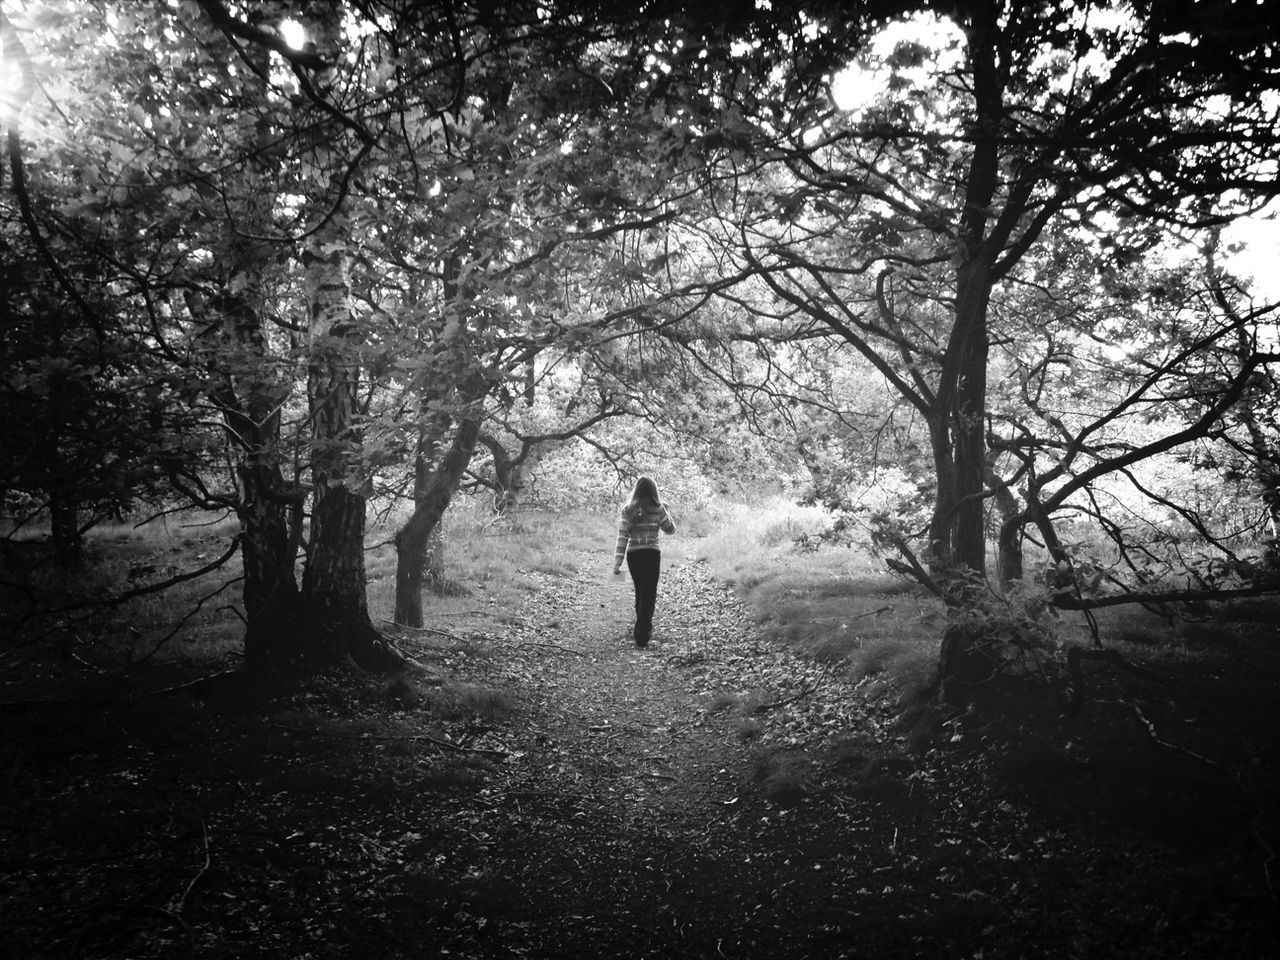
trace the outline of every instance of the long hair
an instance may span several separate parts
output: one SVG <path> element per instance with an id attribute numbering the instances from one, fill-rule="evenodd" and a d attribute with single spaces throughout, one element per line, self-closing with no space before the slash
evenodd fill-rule
<path id="1" fill-rule="evenodd" d="M 662 505 L 655 481 L 651 477 L 642 475 L 637 480 L 629 500 L 622 510 L 628 517 L 634 517 L 646 509 L 661 509 Z"/>

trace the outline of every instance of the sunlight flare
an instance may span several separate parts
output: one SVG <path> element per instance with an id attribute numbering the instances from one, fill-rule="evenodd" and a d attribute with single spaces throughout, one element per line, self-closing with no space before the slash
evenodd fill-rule
<path id="1" fill-rule="evenodd" d="M 307 41 L 307 34 L 303 25 L 295 19 L 290 18 L 281 22 L 279 29 L 280 35 L 291 49 L 298 50 L 304 49 Z"/>

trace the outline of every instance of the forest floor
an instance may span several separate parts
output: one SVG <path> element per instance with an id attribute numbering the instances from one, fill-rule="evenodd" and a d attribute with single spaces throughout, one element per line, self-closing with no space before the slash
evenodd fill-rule
<path id="1" fill-rule="evenodd" d="M 696 958 L 1259 958 L 1280 956 L 1275 895 L 1280 718 L 1274 634 L 1205 674 L 1205 658 L 1162 660 L 1166 683 L 1099 671 L 1084 715 L 1070 721 L 1043 710 L 1004 720 L 938 722 L 928 742 L 905 730 L 895 705 L 874 699 L 843 670 L 760 639 L 734 594 L 678 548 L 666 551 L 655 639 L 646 650 L 629 642 L 630 583 L 608 576 L 606 558 L 582 556 L 571 575 L 535 574 L 518 609 L 485 604 L 450 626 L 400 634 L 417 667 L 393 682 L 355 674 L 314 676 L 287 691 L 250 691 L 233 675 L 182 687 L 189 674 L 149 675 L 147 690 L 98 680 L 42 698 L 34 659 L 0 683 L 4 812 L 0 835 L 0 926 L 9 958 L 683 957 Z"/>

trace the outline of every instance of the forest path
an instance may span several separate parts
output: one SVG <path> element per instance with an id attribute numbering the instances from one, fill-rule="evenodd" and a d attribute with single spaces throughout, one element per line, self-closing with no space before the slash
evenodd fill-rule
<path id="1" fill-rule="evenodd" d="M 146 676 L 122 693 L 97 678 L 104 695 L 10 702 L 1 712 L 0 770 L 7 770 L 0 830 L 0 928 L 9 956 L 157 960 L 419 960 L 423 958 L 771 958 L 1127 958 L 1274 956 L 1274 907 L 1262 830 L 1271 829 L 1275 783 L 1260 778 L 1256 810 L 1221 771 L 1158 744 L 1120 708 L 1138 695 L 1162 730 L 1172 729 L 1202 756 L 1227 756 L 1248 737 L 1275 744 L 1274 669 L 1258 670 L 1252 685 L 1228 684 L 1177 715 L 1139 679 L 1112 686 L 1112 716 L 1099 704 L 1065 729 L 941 727 L 942 745 L 908 752 L 893 703 L 866 701 L 841 664 L 818 664 L 760 636 L 737 600 L 677 538 L 667 542 L 654 643 L 640 651 L 630 641 L 631 588 L 598 552 L 564 556 L 558 574 L 530 574 L 526 595 L 485 601 L 482 588 L 457 601 L 468 609 L 401 638 L 421 667 L 397 678 L 331 670 L 260 688 L 231 671 L 170 687 L 179 677 Z M 1241 690 L 1268 707 L 1265 728 L 1236 724 Z M 858 624 L 874 643 L 876 623 Z"/>
<path id="2" fill-rule="evenodd" d="M 0 926 L 12 957 L 238 960 L 419 960 L 423 958 L 723 958 L 913 956 L 930 934 L 919 925 L 939 894 L 903 897 L 903 854 L 920 799 L 882 745 L 893 739 L 845 677 L 757 636 L 738 599 L 675 539 L 665 551 L 654 641 L 638 650 L 630 639 L 632 591 L 599 552 L 565 556 L 558 573 L 531 573 L 524 597 L 486 602 L 480 588 L 464 600 L 478 619 L 458 615 L 402 637 L 419 667 L 394 679 L 351 671 L 324 671 L 283 686 L 256 687 L 230 671 L 153 692 L 10 705 L 0 749 L 8 816 L 0 819 Z"/>
<path id="3" fill-rule="evenodd" d="M 583 956 L 606 950 L 620 956 L 828 956 L 834 942 L 852 947 L 858 939 L 847 927 L 885 919 L 877 907 L 851 915 L 850 899 L 866 900 L 873 875 L 894 857 L 895 822 L 865 815 L 871 799 L 834 796 L 815 781 L 814 751 L 838 765 L 842 757 L 863 774 L 876 763 L 876 741 L 889 737 L 847 680 L 758 637 L 735 595 L 678 546 L 665 550 L 654 636 L 649 648 L 637 649 L 630 639 L 632 592 L 630 579 L 610 576 L 607 556 L 575 556 L 580 573 L 568 578 L 540 575 L 503 635 L 493 636 L 485 682 L 517 694 L 522 707 L 502 740 L 515 748 L 476 798 L 493 812 L 475 874 L 483 921 L 479 928 L 455 927 L 453 952 L 478 955 Z M 822 804 L 794 805 L 815 790 L 828 793 Z M 897 900 L 881 883 L 875 899 Z M 903 929 L 900 944 L 916 938 Z"/>

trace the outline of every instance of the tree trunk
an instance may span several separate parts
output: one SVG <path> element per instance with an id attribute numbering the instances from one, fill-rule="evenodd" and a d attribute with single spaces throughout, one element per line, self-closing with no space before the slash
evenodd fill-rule
<path id="1" fill-rule="evenodd" d="M 338 663 L 348 654 L 361 663 L 374 633 L 367 609 L 363 539 L 366 515 L 365 496 L 339 485 L 323 487 L 317 483 L 310 532 L 310 548 L 302 585 L 302 592 L 311 647 L 307 654 L 322 663 Z"/>
<path id="2" fill-rule="evenodd" d="M 929 549 L 926 559 L 931 575 L 942 576 L 951 568 L 952 540 L 951 519 L 954 513 L 957 485 L 952 437 L 947 425 L 945 421 L 930 423 L 931 444 L 936 482 L 933 511 L 930 518 L 929 533 Z"/>
<path id="3" fill-rule="evenodd" d="M 426 584 L 427 554 L 430 534 L 438 528 L 439 516 L 425 520 L 416 525 L 408 522 L 396 536 L 397 561 L 393 620 L 397 624 L 412 627 L 422 627 L 424 623 L 422 596 Z M 415 510 L 413 517 L 419 516 L 419 510 L 425 510 L 427 505 L 421 504 Z"/>
<path id="4" fill-rule="evenodd" d="M 989 453 L 984 470 L 984 480 L 993 493 L 992 498 L 1000 518 L 997 536 L 997 578 L 1001 588 L 1006 589 L 1024 577 L 1022 533 L 1026 520 L 1014 495 L 995 473 L 992 464 L 993 457 Z"/>
<path id="5" fill-rule="evenodd" d="M 364 667 L 379 666 L 387 654 L 370 619 L 366 602 L 364 551 L 366 500 L 358 403 L 359 366 L 355 327 L 351 315 L 344 236 L 345 218 L 335 215 L 325 229 L 318 232 L 304 254 L 310 306 L 308 384 L 308 399 L 312 425 L 311 470 L 313 492 L 312 517 L 301 597 L 308 631 L 308 658 L 323 664 L 333 664 L 349 656 Z"/>
<path id="6" fill-rule="evenodd" d="M 447 416 L 437 412 L 423 415 L 428 432 L 419 435 L 418 457 L 415 466 L 415 510 L 396 535 L 397 565 L 394 622 L 413 627 L 423 626 L 422 593 L 424 587 L 429 544 L 480 443 L 484 399 L 490 384 L 471 343 L 472 333 L 483 329 L 486 323 L 483 311 L 475 311 L 472 293 L 464 281 L 464 262 L 470 243 L 465 240 L 444 256 L 441 289 L 448 321 L 443 328 L 452 332 L 437 346 L 452 353 L 459 376 L 454 386 L 434 397 L 437 402 L 451 396 L 458 403 L 455 411 Z M 430 457 L 443 436 L 448 423 L 457 422 L 451 445 L 436 469 L 431 469 Z"/>
<path id="7" fill-rule="evenodd" d="M 986 334 L 984 317 L 981 321 L 980 341 L 972 347 L 965 361 L 966 370 L 959 383 L 956 401 L 932 428 L 934 465 L 937 485 L 929 529 L 930 550 L 928 559 L 930 572 L 939 582 L 954 584 L 960 601 L 970 592 L 973 574 L 985 576 L 985 504 L 984 465 L 986 453 L 983 420 L 985 397 Z"/>
<path id="8" fill-rule="evenodd" d="M 415 503 L 415 510 L 396 535 L 397 565 L 394 619 L 396 623 L 413 627 L 423 626 L 422 593 L 425 583 L 426 559 L 431 539 L 474 454 L 478 442 L 480 423 L 478 416 L 470 416 L 460 421 L 452 443 L 439 468 L 432 473 Z"/>
<path id="9" fill-rule="evenodd" d="M 286 488 L 280 458 L 281 408 L 292 387 L 270 361 L 259 304 L 265 299 L 259 281 L 259 265 L 250 249 L 245 251 L 241 262 L 232 266 L 225 289 L 208 303 L 193 295 L 187 306 L 210 325 L 217 324 L 221 337 L 208 358 L 211 401 L 221 412 L 231 444 L 238 452 L 239 495 L 236 510 L 240 522 L 243 575 L 242 598 L 246 618 L 245 667 L 249 674 L 265 675 L 299 658 L 302 636 L 295 561 L 301 535 L 303 493 L 294 486 Z"/>
<path id="10" fill-rule="evenodd" d="M 988 313 L 996 253 L 1004 243 L 986 235 L 1000 176 L 999 133 L 1003 113 L 1002 82 L 994 45 L 998 29 L 996 6 L 988 2 L 975 5 L 971 13 L 968 54 L 974 78 L 973 152 L 969 162 L 957 232 L 959 259 L 955 272 L 956 292 L 952 330 L 943 358 L 936 395 L 937 422 L 933 424 L 935 457 L 939 469 L 937 502 L 930 526 L 932 561 L 938 579 L 952 582 L 950 603 L 968 604 L 979 594 L 977 580 L 985 578 L 984 491 L 986 384 L 988 353 Z"/>
<path id="11" fill-rule="evenodd" d="M 947 604 L 960 608 L 978 609 L 986 595 L 984 467 L 986 463 L 985 430 L 987 368 L 989 348 L 988 311 L 992 286 L 996 281 L 994 263 L 1015 218 L 1007 207 L 998 218 L 994 237 L 987 234 L 1001 173 L 1000 128 L 1003 115 L 1003 85 L 995 49 L 998 27 L 996 3 L 983 2 L 972 6 L 968 38 L 968 55 L 973 74 L 973 152 L 969 162 L 957 233 L 959 258 L 955 273 L 956 293 L 952 331 L 944 354 L 937 392 L 938 422 L 934 428 L 950 435 L 943 447 L 950 455 L 945 487 L 940 470 L 938 503 L 929 527 L 939 568 L 935 575 L 943 585 Z M 958 697 L 957 687 L 970 683 L 970 674 L 981 672 L 984 647 L 980 631 L 965 628 L 953 623 L 940 649 L 938 676 L 945 699 Z"/>
<path id="12" fill-rule="evenodd" d="M 522 464 L 512 457 L 497 439 L 481 433 L 478 441 L 485 445 L 491 452 L 494 474 L 494 511 L 499 515 L 504 515 L 513 510 L 518 503 L 518 491 L 520 486 L 521 468 Z"/>
<path id="13" fill-rule="evenodd" d="M 1255 412 L 1256 407 L 1268 408 L 1268 398 L 1275 395 L 1275 382 L 1268 377 L 1265 381 L 1270 390 L 1259 390 L 1241 398 L 1237 405 L 1239 415 L 1249 437 L 1253 456 L 1252 469 L 1259 488 L 1259 495 L 1267 514 L 1271 537 L 1266 546 L 1266 555 L 1273 560 L 1280 559 L 1280 451 L 1267 435 Z M 1253 345 L 1241 328 L 1236 334 L 1241 359 L 1249 355 Z"/>
<path id="14" fill-rule="evenodd" d="M 1014 514 L 1006 515 L 1002 520 L 997 535 L 997 575 L 1000 586 L 1006 590 L 1024 577 L 1024 562 L 1022 546 L 1022 533 L 1024 524 L 1020 516 Z"/>
<path id="15" fill-rule="evenodd" d="M 445 429 L 443 421 L 436 417 L 436 424 L 440 430 L 428 434 L 427 430 L 420 430 L 415 459 L 414 501 L 415 507 L 423 503 L 430 494 L 432 473 L 431 464 L 434 452 Z M 445 546 L 443 530 L 439 523 L 428 537 L 423 556 L 423 569 L 419 579 L 421 583 L 440 584 L 446 577 Z"/>
<path id="16" fill-rule="evenodd" d="M 276 501 L 281 486 L 277 470 L 262 464 L 247 464 L 241 468 L 242 494 L 238 512 L 242 533 L 241 550 L 243 566 L 243 603 L 247 622 L 245 640 L 245 666 L 248 673 L 258 675 L 266 674 L 296 657 L 300 650 L 299 597 L 294 569 L 297 544 L 290 523 L 288 506 Z"/>
<path id="17" fill-rule="evenodd" d="M 1258 471 L 1259 481 L 1261 485 L 1261 498 L 1268 513 L 1271 538 L 1267 546 L 1267 554 L 1274 559 L 1280 559 L 1280 469 L 1274 464 L 1269 463 L 1260 467 Z"/>
<path id="18" fill-rule="evenodd" d="M 952 623 L 944 633 L 939 652 L 938 671 L 938 693 L 942 701 L 952 706 L 963 708 L 972 707 L 980 695 L 981 688 L 994 679 L 1001 664 L 992 652 L 992 638 L 985 633 L 981 625 L 976 623 Z"/>
<path id="19" fill-rule="evenodd" d="M 54 557 L 56 565 L 65 570 L 80 570 L 84 564 L 83 539 L 80 527 L 80 515 L 78 506 L 73 496 L 64 491 L 52 491 L 49 497 L 49 506 L 51 522 L 51 537 L 54 550 Z"/>
<path id="20" fill-rule="evenodd" d="M 965 368 L 961 378 L 954 424 L 956 471 L 956 514 L 952 552 L 953 560 L 957 567 L 985 574 L 985 488 L 983 471 L 986 455 L 984 424 L 986 408 L 986 371 L 988 356 L 985 295 L 984 302 L 974 309 L 981 310 L 981 319 L 975 322 L 972 340 L 966 353 Z"/>

